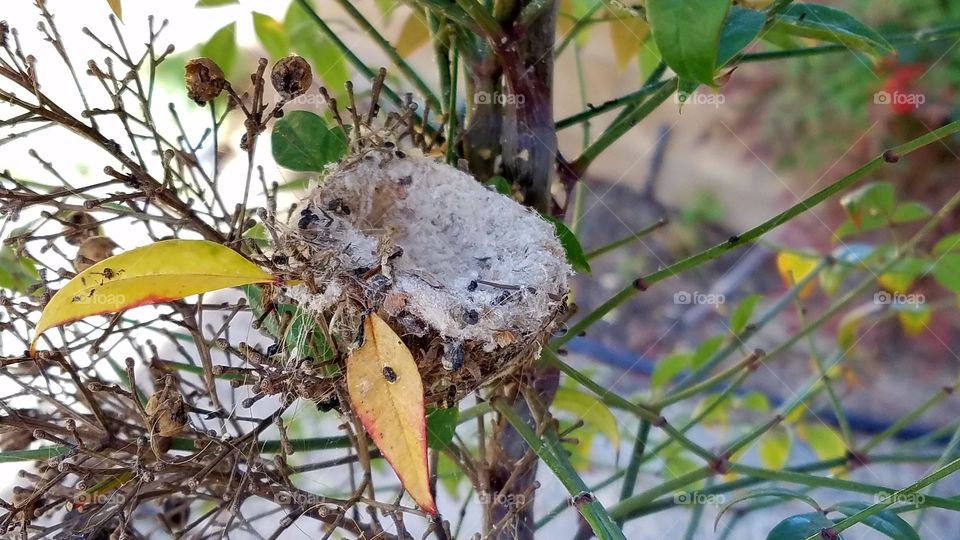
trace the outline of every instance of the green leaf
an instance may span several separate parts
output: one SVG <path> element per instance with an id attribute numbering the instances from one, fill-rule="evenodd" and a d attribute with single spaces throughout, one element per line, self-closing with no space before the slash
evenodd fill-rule
<path id="1" fill-rule="evenodd" d="M 750 319 L 761 296 L 757 294 L 752 294 L 741 301 L 735 310 L 731 313 L 729 327 L 731 333 L 736 335 L 742 332 L 749 323 Z"/>
<path id="2" fill-rule="evenodd" d="M 689 353 L 673 353 L 664 357 L 657 361 L 652 374 L 650 382 L 651 387 L 656 388 L 660 387 L 664 385 L 690 366 L 693 356 Z"/>
<path id="3" fill-rule="evenodd" d="M 717 352 L 725 340 L 725 336 L 719 335 L 705 339 L 695 351 L 690 362 L 691 367 L 695 369 L 703 365 L 713 354 Z"/>
<path id="4" fill-rule="evenodd" d="M 862 523 L 872 528 L 894 540 L 920 540 L 920 537 L 911 525 L 890 510 L 883 510 L 864 519 Z M 832 509 L 849 517 L 869 508 L 870 504 L 857 501 L 851 501 L 833 504 Z"/>
<path id="5" fill-rule="evenodd" d="M 545 216 L 554 226 L 558 238 L 565 252 L 567 260 L 574 269 L 582 272 L 589 273 L 591 269 L 582 247 L 576 236 L 564 223 L 557 219 L 550 216 Z"/>
<path id="6" fill-rule="evenodd" d="M 895 202 L 895 193 L 892 183 L 883 181 L 869 183 L 854 191 L 847 194 L 841 198 L 840 202 L 854 223 L 863 230 L 866 218 L 887 218 L 892 214 Z"/>
<path id="7" fill-rule="evenodd" d="M 945 254 L 934 263 L 932 273 L 937 282 L 946 288 L 956 292 L 960 292 L 960 253 L 951 252 Z"/>
<path id="8" fill-rule="evenodd" d="M 239 4 L 239 0 L 198 0 L 195 7 L 201 8 L 204 7 L 217 7 L 226 5 Z"/>
<path id="9" fill-rule="evenodd" d="M 787 34 L 818 39 L 825 41 L 842 44 L 854 50 L 862 51 L 878 57 L 894 51 L 893 47 L 879 34 L 847 13 L 834 8 L 816 4 L 794 3 L 778 14 L 772 27 Z"/>
<path id="10" fill-rule="evenodd" d="M 770 410 L 770 405 L 768 397 L 764 394 L 758 391 L 750 391 L 743 396 L 740 400 L 743 407 L 749 409 L 762 413 L 769 412 Z"/>
<path id="11" fill-rule="evenodd" d="M 759 34 L 765 24 L 765 15 L 760 11 L 733 6 L 728 15 L 721 34 L 716 64 L 718 68 L 723 67 L 737 54 L 751 43 Z"/>
<path id="12" fill-rule="evenodd" d="M 956 232 L 945 236 L 938 241 L 933 248 L 933 253 L 936 255 L 941 255 L 948 252 L 960 250 L 960 232 Z"/>
<path id="13" fill-rule="evenodd" d="M 258 222 L 252 227 L 246 230 L 243 234 L 243 238 L 253 239 L 260 248 L 266 247 L 270 244 L 271 238 L 265 226 L 262 222 Z"/>
<path id="14" fill-rule="evenodd" d="M 13 248 L 9 246 L 4 246 L 0 251 L 0 288 L 19 293 L 26 294 L 29 287 L 38 281 L 39 275 L 33 262 L 27 258 L 17 256 Z"/>
<path id="15" fill-rule="evenodd" d="M 275 304 L 275 315 L 268 316 L 264 319 L 261 327 L 267 334 L 291 347 L 296 347 L 299 358 L 311 357 L 317 360 L 328 359 L 332 353 L 313 317 L 296 306 L 289 304 Z M 249 285 L 240 287 L 248 301 L 254 318 L 258 319 L 262 316 L 264 307 L 261 288 L 253 285 Z M 282 320 L 289 315 L 291 321 L 287 327 L 285 335 L 281 336 L 277 324 L 278 318 Z"/>
<path id="16" fill-rule="evenodd" d="M 932 214 L 931 210 L 921 203 L 914 201 L 909 201 L 897 205 L 893 212 L 890 220 L 894 223 L 905 223 L 924 219 L 930 217 Z"/>
<path id="17" fill-rule="evenodd" d="M 606 437 L 613 445 L 615 449 L 619 449 L 619 432 L 616 418 L 605 404 L 592 395 L 572 389 L 562 387 L 557 390 L 552 407 L 558 410 L 570 413 L 583 421 L 585 426 L 595 429 Z"/>
<path id="18" fill-rule="evenodd" d="M 689 79 L 712 87 L 716 86 L 714 75 L 717 62 L 720 39 L 728 12 L 731 6 L 730 0 L 648 0 L 646 4 L 647 18 L 652 30 L 653 38 L 666 64 L 682 79 Z"/>
<path id="19" fill-rule="evenodd" d="M 427 446 L 432 449 L 439 450 L 445 449 L 450 443 L 454 436 L 456 428 L 459 422 L 459 409 L 455 406 L 452 407 L 426 408 L 426 417 Z"/>
<path id="20" fill-rule="evenodd" d="M 845 350 L 853 347 L 856 343 L 856 339 L 857 331 L 860 327 L 862 323 L 867 317 L 882 311 L 884 306 L 874 301 L 859 306 L 851 310 L 844 315 L 840 321 L 837 331 L 837 339 L 839 347 Z"/>
<path id="21" fill-rule="evenodd" d="M 823 268 L 818 276 L 818 280 L 821 288 L 827 296 L 831 296 L 836 293 L 845 277 L 850 272 L 850 267 L 846 265 L 836 264 L 832 264 Z"/>
<path id="22" fill-rule="evenodd" d="M 491 187 L 500 194 L 512 197 L 512 190 L 509 181 L 502 176 L 497 175 L 490 178 L 485 184 L 486 186 Z"/>
<path id="23" fill-rule="evenodd" d="M 0 452 L 0 463 L 11 463 L 29 461 L 47 460 L 64 454 L 72 449 L 65 446 L 49 446 L 49 447 L 27 450 L 6 451 Z"/>
<path id="24" fill-rule="evenodd" d="M 283 25 L 291 45 L 294 51 L 308 60 L 312 67 L 316 76 L 323 81 L 333 95 L 340 91 L 349 77 L 349 72 L 343 56 L 333 43 L 324 37 L 319 31 L 315 23 L 298 3 L 292 1 L 285 15 Z"/>
<path id="25" fill-rule="evenodd" d="M 211 37 L 208 42 L 203 45 L 200 50 L 201 56 L 209 58 L 215 62 L 222 70 L 225 74 L 229 75 L 235 64 L 237 58 L 238 52 L 235 33 L 236 29 L 236 23 L 230 23 L 215 32 Z"/>
<path id="26" fill-rule="evenodd" d="M 327 164 L 332 163 L 340 159 L 347 152 L 347 143 L 340 129 L 329 129 L 322 117 L 307 111 L 290 111 L 275 123 L 271 137 L 273 156 L 279 165 L 292 170 L 303 171 L 322 172 Z"/>
<path id="27" fill-rule="evenodd" d="M 439 482 L 450 495 L 454 497 L 458 497 L 459 486 L 467 477 L 460 468 L 458 464 L 448 457 L 446 453 L 440 453 L 436 472 Z"/>
<path id="28" fill-rule="evenodd" d="M 769 498 L 771 497 L 802 501 L 808 504 L 816 510 L 820 510 L 818 503 L 806 494 L 796 491 L 783 488 L 771 487 L 773 488 L 763 488 L 751 491 L 736 498 L 722 507 L 715 518 L 714 525 L 715 530 L 724 514 L 737 503 L 752 499 L 761 498 Z"/>
<path id="29" fill-rule="evenodd" d="M 788 461 L 791 445 L 791 438 L 789 432 L 783 427 L 778 426 L 773 428 L 759 440 L 757 449 L 761 464 L 766 468 L 772 470 L 778 470 L 784 467 Z"/>
<path id="30" fill-rule="evenodd" d="M 879 281 L 886 290 L 896 293 L 905 293 L 919 276 L 927 272 L 929 268 L 929 264 L 926 260 L 915 257 L 907 257 L 896 262 L 889 271 L 884 273 L 879 276 Z"/>
<path id="31" fill-rule="evenodd" d="M 819 538 L 822 530 L 827 529 L 832 529 L 834 523 L 830 520 L 821 512 L 813 512 L 809 513 L 792 516 L 783 520 L 768 533 L 767 540 L 805 540 L 810 537 Z M 842 536 L 838 536 L 834 537 L 838 540 L 842 540 Z"/>
<path id="32" fill-rule="evenodd" d="M 273 59 L 279 59 L 287 55 L 290 50 L 290 44 L 283 26 L 280 22 L 267 15 L 256 12 L 252 13 L 254 29 L 257 36 L 264 48 Z"/>

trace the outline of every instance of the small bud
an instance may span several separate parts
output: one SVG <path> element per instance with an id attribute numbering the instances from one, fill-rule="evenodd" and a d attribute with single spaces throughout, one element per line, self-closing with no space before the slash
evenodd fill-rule
<path id="1" fill-rule="evenodd" d="M 278 61 L 274 66 L 271 73 L 271 83 L 284 100 L 290 100 L 304 94 L 310 87 L 313 81 L 312 70 L 308 62 L 299 55 L 289 55 Z"/>
<path id="2" fill-rule="evenodd" d="M 195 58 L 186 63 L 184 78 L 187 90 L 188 96 L 198 104 L 202 105 L 218 97 L 223 90 L 226 84 L 225 76 L 221 68 L 213 61 L 208 58 Z"/>

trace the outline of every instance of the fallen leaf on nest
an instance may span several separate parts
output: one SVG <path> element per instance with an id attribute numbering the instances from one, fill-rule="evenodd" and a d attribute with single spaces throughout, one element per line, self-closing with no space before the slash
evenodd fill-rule
<path id="1" fill-rule="evenodd" d="M 350 354 L 346 362 L 347 371 L 346 378 L 351 405 L 374 442 L 391 465 L 407 491 L 420 508 L 432 514 L 437 513 L 429 485 L 424 397 L 422 382 L 418 368 L 409 350 L 389 325 L 374 312 L 363 318 L 363 343 Z"/>

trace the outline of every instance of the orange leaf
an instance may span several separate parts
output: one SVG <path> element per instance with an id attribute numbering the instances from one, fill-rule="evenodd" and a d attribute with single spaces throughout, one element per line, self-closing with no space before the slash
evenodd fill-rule
<path id="1" fill-rule="evenodd" d="M 118 19 L 122 20 L 122 9 L 121 0 L 107 0 L 108 5 Z"/>
<path id="2" fill-rule="evenodd" d="M 373 441 L 393 468 L 404 487 L 416 503 L 425 511 L 436 515 L 435 504 L 429 488 L 425 413 L 422 380 L 417 366 L 409 350 L 394 331 L 375 313 L 370 313 L 363 321 L 363 343 L 351 353 L 346 362 L 347 371 L 346 378 L 350 402 Z"/>

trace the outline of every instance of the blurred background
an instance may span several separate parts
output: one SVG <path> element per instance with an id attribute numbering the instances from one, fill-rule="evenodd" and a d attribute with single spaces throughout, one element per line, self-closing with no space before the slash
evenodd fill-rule
<path id="1" fill-rule="evenodd" d="M 717 93 L 703 93 L 682 108 L 670 100 L 593 164 L 588 180 L 579 239 L 587 252 L 666 218 L 670 223 L 628 247 L 591 259 L 592 273 L 578 276 L 574 298 L 583 313 L 597 306 L 635 278 L 746 230 L 839 178 L 893 144 L 916 137 L 957 118 L 956 94 L 960 76 L 960 49 L 953 39 L 899 48 L 897 56 L 874 63 L 860 55 L 844 53 L 741 65 Z M 757 242 L 643 293 L 569 344 L 569 362 L 591 373 L 595 380 L 626 395 L 647 391 L 659 360 L 679 351 L 693 351 L 711 337 L 725 333 L 731 312 L 747 298 L 766 306 L 787 288 L 775 262 L 779 252 L 818 254 L 870 240 L 870 236 L 848 239 L 836 233 L 848 218 L 838 201 L 834 199 Z M 175 102 L 187 132 L 200 133 L 209 123 L 209 111 L 192 105 L 183 93 L 182 70 L 185 60 L 201 54 L 215 58 L 238 88 L 261 56 L 274 58 L 295 40 L 309 39 L 317 82 L 335 90 L 357 74 L 331 45 L 318 36 L 303 38 L 302 21 L 285 0 L 223 2 L 186 0 L 126 1 L 120 31 L 133 44 L 145 39 L 148 15 L 169 22 L 159 41 L 177 49 L 158 74 L 157 106 Z M 859 334 L 853 360 L 835 375 L 857 436 L 876 435 L 954 378 L 960 361 L 960 317 L 955 309 L 935 309 L 918 324 L 895 317 L 876 322 Z M 559 57 L 555 77 L 555 116 L 559 119 L 637 89 L 658 61 L 648 41 L 621 28 L 625 23 L 615 17 L 600 18 Z M 0 166 L 23 178 L 44 178 L 47 159 L 79 185 L 95 180 L 104 159 L 69 135 L 51 129 L 0 145 Z M 785 401 L 815 371 L 808 347 L 797 347 L 773 367 L 760 368 L 734 406 L 713 418 L 696 437 L 726 441 L 756 409 Z M 923 148 L 905 164 L 882 169 L 900 198 L 936 208 L 958 188 L 957 140 Z M 960 23 L 960 3 L 943 0 L 880 2 L 852 0 L 833 2 L 888 35 Z M 358 0 L 355 5 L 388 37 L 405 45 L 404 55 L 433 86 L 433 54 L 409 8 L 401 2 Z M 107 2 L 49 0 L 75 63 L 105 56 L 101 46 L 82 32 L 111 35 Z M 581 436 L 576 458 L 587 479 L 599 481 L 625 463 L 619 437 L 599 429 Z M 25 48 L 37 54 L 39 72 L 56 63 L 55 53 L 32 31 L 40 17 L 29 0 L 5 0 L 0 16 L 18 29 Z M 390 65 L 379 49 L 331 1 L 319 0 L 314 5 L 356 54 L 370 65 Z M 830 303 L 830 296 L 818 288 L 795 311 L 788 309 L 756 337 L 755 347 L 775 346 L 803 323 L 806 312 L 816 313 Z M 919 465 L 865 466 L 852 474 L 864 481 L 898 487 L 928 472 Z M 956 419 L 960 404 L 951 397 L 913 420 L 902 438 L 922 437 Z M 629 538 L 674 538 L 682 533 L 684 519 L 659 519 L 628 522 L 626 530 Z M 679 453 L 660 457 L 639 480 L 640 489 L 685 470 L 691 460 Z M 575 156 L 590 133 L 598 134 L 614 114 L 597 116 L 585 131 L 578 126 L 560 131 L 560 152 Z M 751 514 L 730 538 L 761 538 L 789 512 L 781 508 L 775 512 Z M 920 532 L 924 538 L 956 538 L 958 517 L 930 511 Z M 782 464 L 806 460 L 831 442 L 805 441 L 799 431 L 791 433 Z M 80 106 L 71 81 L 52 69 L 43 89 L 63 103 Z M 955 305 L 956 295 L 922 277 L 910 288 L 931 303 Z M 288 185 L 289 200 L 303 193 L 304 177 L 268 164 L 267 178 Z M 303 434 L 335 430 L 333 423 L 306 407 L 299 411 Z M 467 493 L 462 481 L 445 475 L 441 506 L 452 510 Z M 545 512 L 564 500 L 547 470 L 537 503 Z M 588 0 L 563 0 L 560 24 L 569 26 L 595 3 Z M 575 517 L 567 513 L 544 528 L 544 538 L 565 538 Z M 840 321 L 831 321 L 811 340 L 814 351 L 834 342 Z M 144 239 L 119 229 L 109 233 L 123 249 L 140 245 Z M 219 156 L 228 171 L 244 174 L 244 161 L 228 154 Z M 711 522 L 719 506 L 710 507 L 697 537 L 714 537 Z M 326 112 L 326 104 L 301 98 L 295 107 Z M 342 479 L 308 478 L 332 490 L 343 489 Z M 807 411 L 823 425 L 834 425 L 826 409 Z M 243 127 L 235 118 L 224 134 L 238 140 Z M 316 538 L 316 531 L 293 528 L 288 537 Z M 941 224 L 943 234 L 957 229 L 957 215 Z M 960 482 L 946 482 L 938 489 L 954 495 Z M 467 515 L 463 530 L 474 530 L 478 516 Z M 859 527 L 854 538 L 873 538 L 872 531 Z M 925 440 L 931 449 L 943 448 L 944 439 Z M 278 24 L 290 39 L 274 41 Z M 166 115 L 159 115 L 168 130 L 176 127 Z M 262 155 L 269 156 L 269 138 L 264 137 Z M 665 515 L 684 515 L 690 509 L 678 508 Z M 896 95 L 916 96 L 914 100 L 895 100 Z"/>

